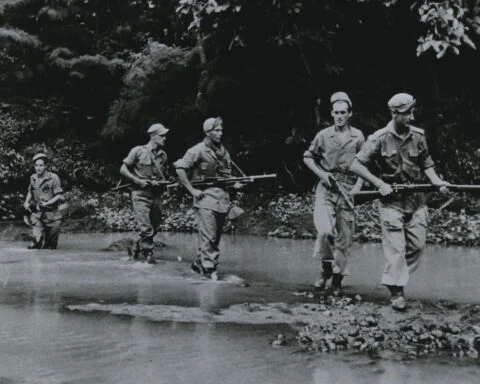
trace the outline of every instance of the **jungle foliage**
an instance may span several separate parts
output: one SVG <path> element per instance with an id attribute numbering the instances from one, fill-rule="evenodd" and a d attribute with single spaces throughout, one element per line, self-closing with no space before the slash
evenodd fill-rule
<path id="1" fill-rule="evenodd" d="M 201 121 L 210 114 L 224 117 L 227 143 L 247 172 L 279 171 L 287 188 L 306 189 L 311 180 L 303 171 L 299 157 L 317 130 L 328 124 L 330 118 L 327 100 L 332 92 L 342 89 L 350 94 L 354 105 L 354 124 L 368 134 L 385 125 L 389 118 L 386 102 L 393 93 L 404 91 L 414 94 L 418 101 L 418 125 L 426 129 L 432 153 L 445 177 L 457 182 L 480 182 L 479 161 L 474 152 L 480 145 L 480 134 L 477 128 L 480 121 L 479 64 L 480 1 L 468 0 L 257 0 L 1 0 L 0 5 L 0 76 L 2 129 L 0 135 L 1 157 L 3 182 L 9 185 L 25 182 L 30 154 L 41 148 L 53 153 L 68 183 L 95 189 L 107 188 L 116 178 L 119 164 L 132 144 L 146 141 L 145 130 L 150 123 L 159 120 L 171 128 L 167 148 L 171 161 L 202 136 Z"/>

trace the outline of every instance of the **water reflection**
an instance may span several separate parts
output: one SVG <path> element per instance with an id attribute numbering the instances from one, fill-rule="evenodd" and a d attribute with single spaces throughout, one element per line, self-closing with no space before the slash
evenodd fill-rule
<path id="1" fill-rule="evenodd" d="M 64 235 L 62 248 L 57 251 L 28 251 L 23 248 L 26 244 L 15 242 L 0 242 L 2 252 L 0 264 L 0 382 L 23 383 L 257 383 L 423 383 L 478 382 L 475 367 L 416 362 L 412 365 L 392 360 L 370 361 L 367 357 L 297 353 L 296 342 L 286 326 L 255 326 L 235 324 L 156 322 L 141 316 L 121 316 L 102 313 L 83 313 L 66 310 L 65 305 L 93 303 L 143 305 L 146 312 L 152 305 L 181 306 L 212 312 L 235 303 L 297 301 L 302 299 L 291 294 L 293 290 L 310 283 L 315 276 L 316 261 L 311 258 L 312 241 L 268 240 L 261 238 L 225 237 L 223 245 L 222 266 L 228 272 L 247 278 L 251 284 L 251 288 L 241 288 L 233 284 L 201 282 L 188 273 L 189 258 L 194 256 L 196 246 L 195 237 L 187 235 L 163 235 L 164 242 L 173 245 L 162 251 L 158 266 L 127 262 L 124 254 L 98 251 L 112 241 L 126 235 Z M 429 247 L 425 261 L 412 281 L 409 294 L 419 297 L 440 297 L 466 301 L 478 302 L 480 263 L 475 249 Z M 354 275 L 347 282 L 350 291 L 377 292 L 376 281 L 380 278 L 383 261 L 378 244 L 356 245 L 354 252 Z M 290 342 L 286 348 L 273 349 L 269 343 L 279 333 L 287 334 Z M 179 254 L 185 259 L 181 264 L 177 260 Z"/>

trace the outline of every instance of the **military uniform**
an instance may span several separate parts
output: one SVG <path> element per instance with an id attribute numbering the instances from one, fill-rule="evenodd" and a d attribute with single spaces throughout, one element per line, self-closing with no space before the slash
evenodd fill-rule
<path id="1" fill-rule="evenodd" d="M 327 262 L 333 263 L 332 271 L 334 274 L 349 275 L 348 263 L 354 232 L 354 213 L 340 193 L 326 187 L 319 181 L 315 188 L 314 222 L 317 232 L 317 237 L 314 250 L 314 256 L 319 257 L 322 261 L 323 268 L 330 267 Z M 351 163 L 364 144 L 364 136 L 361 131 L 349 126 L 347 138 L 342 142 L 335 127 L 331 126 L 319 132 L 312 142 L 309 148 L 304 154 L 304 158 L 312 158 L 321 169 L 333 175 L 344 191 L 349 192 L 358 178 L 348 170 Z M 330 278 L 324 269 L 323 274 Z"/>
<path id="2" fill-rule="evenodd" d="M 136 244 L 134 251 L 137 256 L 140 251 L 146 256 L 152 254 L 154 246 L 153 239 L 157 232 L 160 224 L 162 206 L 161 201 L 160 187 L 149 186 L 142 188 L 133 183 L 131 195 L 132 197 L 132 207 L 137 223 L 137 228 L 139 232 L 139 238 Z M 151 143 L 134 147 L 123 161 L 135 177 L 145 180 L 165 180 L 167 169 L 167 156 L 165 151 L 161 149 L 153 150 Z"/>
<path id="3" fill-rule="evenodd" d="M 379 212 L 381 221 L 383 250 L 386 259 L 386 263 L 382 279 L 384 285 L 402 287 L 406 285 L 409 279 L 409 275 L 418 267 L 420 259 L 425 247 L 427 223 L 427 210 L 425 196 L 422 192 L 408 195 L 396 194 L 388 195 L 380 200 Z M 398 135 L 391 121 L 386 127 L 377 131 L 369 137 L 363 149 L 356 156 L 357 160 L 366 166 L 375 165 L 379 172 L 379 178 L 389 184 L 404 184 L 423 182 L 425 169 L 433 167 L 434 163 L 429 154 L 423 129 L 410 126 L 408 132 L 403 136 Z"/>
<path id="4" fill-rule="evenodd" d="M 33 248 L 52 249 L 56 249 L 57 247 L 62 217 L 62 213 L 58 208 L 58 203 L 45 207 L 41 207 L 40 203 L 45 203 L 54 197 L 63 193 L 59 177 L 55 173 L 46 171 L 43 177 L 39 178 L 37 174 L 31 175 L 28 190 L 31 194 L 33 198 L 33 207 L 30 219 L 32 226 L 34 241 Z"/>
<path id="5" fill-rule="evenodd" d="M 228 192 L 222 188 L 218 187 L 209 187 L 203 190 L 203 197 L 199 198 L 194 197 L 194 206 L 199 236 L 199 246 L 197 255 L 197 259 L 205 270 L 215 270 L 218 264 L 219 252 L 219 244 L 221 237 L 224 223 L 231 206 L 230 197 Z M 187 151 L 183 158 L 175 162 L 174 166 L 179 169 L 183 169 L 190 173 L 190 178 L 192 181 L 201 180 L 207 177 L 230 177 L 232 173 L 230 156 L 225 147 L 221 144 L 217 147 L 209 142 L 207 139 Z"/>

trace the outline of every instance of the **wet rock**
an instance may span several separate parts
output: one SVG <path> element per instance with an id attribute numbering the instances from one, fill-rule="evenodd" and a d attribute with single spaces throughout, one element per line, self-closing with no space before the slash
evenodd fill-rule
<path id="1" fill-rule="evenodd" d="M 418 355 L 417 351 L 415 350 L 409 350 L 407 353 L 407 358 L 413 360 L 417 359 Z"/>
<path id="2" fill-rule="evenodd" d="M 460 333 L 461 331 L 459 327 L 455 325 L 451 325 L 449 328 L 449 330 L 452 334 L 456 335 Z"/>
<path id="3" fill-rule="evenodd" d="M 368 326 L 372 327 L 377 326 L 378 322 L 376 320 L 373 316 L 369 316 L 364 320 L 366 321 Z"/>
<path id="4" fill-rule="evenodd" d="M 476 350 L 478 351 L 476 352 L 480 352 L 480 336 L 476 336 L 473 340 L 472 343 L 472 347 Z"/>
<path id="5" fill-rule="evenodd" d="M 424 344 L 430 341 L 431 339 L 429 334 L 425 332 L 420 335 L 419 334 L 418 340 L 419 342 Z"/>
<path id="6" fill-rule="evenodd" d="M 339 345 L 345 347 L 348 345 L 348 339 L 343 336 L 336 336 L 333 340 L 333 342 L 337 345 Z"/>
<path id="7" fill-rule="evenodd" d="M 298 338 L 300 344 L 305 345 L 309 345 L 313 344 L 313 339 L 309 336 L 305 334 L 300 334 Z"/>
<path id="8" fill-rule="evenodd" d="M 274 347 L 278 347 L 286 345 L 286 340 L 284 335 L 280 333 L 274 341 L 272 341 L 272 346 Z"/>
<path id="9" fill-rule="evenodd" d="M 470 348 L 467 353 L 467 355 L 471 358 L 478 358 L 479 356 L 479 351 L 474 348 Z"/>
<path id="10" fill-rule="evenodd" d="M 444 335 L 444 334 L 440 329 L 436 329 L 431 331 L 431 334 L 434 338 L 439 339 L 443 337 Z"/>
<path id="11" fill-rule="evenodd" d="M 424 331 L 423 327 L 418 324 L 413 324 L 412 327 L 412 331 L 413 331 L 415 335 L 419 335 L 423 333 Z"/>
<path id="12" fill-rule="evenodd" d="M 360 328 L 359 327 L 355 327 L 349 330 L 348 335 L 352 337 L 356 337 L 358 336 L 360 332 Z"/>
<path id="13" fill-rule="evenodd" d="M 382 332 L 378 332 L 374 333 L 374 340 L 380 342 L 384 341 L 385 339 L 385 334 Z"/>

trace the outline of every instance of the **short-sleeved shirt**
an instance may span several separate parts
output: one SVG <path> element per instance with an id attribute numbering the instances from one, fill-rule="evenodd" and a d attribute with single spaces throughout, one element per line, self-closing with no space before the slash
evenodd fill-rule
<path id="1" fill-rule="evenodd" d="M 28 190 L 32 195 L 34 200 L 37 204 L 41 202 L 46 202 L 50 200 L 55 196 L 63 194 L 63 190 L 58 175 L 52 172 L 46 171 L 43 177 L 39 178 L 37 174 L 32 174 L 30 177 L 30 182 Z M 55 205 L 49 207 L 48 211 L 43 213 L 48 216 L 48 220 L 58 220 L 61 218 L 61 214 Z M 35 216 L 42 216 L 41 212 L 32 214 Z"/>
<path id="2" fill-rule="evenodd" d="M 152 180 L 150 179 L 164 180 L 166 176 L 168 161 L 166 152 L 161 149 L 153 150 L 149 143 L 142 146 L 137 146 L 133 148 L 123 162 L 135 176 L 141 179 Z"/>
<path id="3" fill-rule="evenodd" d="M 353 127 L 349 127 L 346 140 L 342 141 L 335 126 L 331 126 L 320 131 L 315 137 L 311 143 L 309 149 L 304 154 L 304 158 L 311 158 L 324 170 L 332 173 L 337 180 L 350 184 L 354 184 L 357 178 L 354 174 L 349 171 L 349 168 L 354 159 L 356 154 L 360 151 L 364 144 L 365 140 L 363 133 L 359 130 Z"/>
<path id="4" fill-rule="evenodd" d="M 416 127 L 410 126 L 408 132 L 403 136 L 398 135 L 395 131 L 392 120 L 387 126 L 377 131 L 370 136 L 362 150 L 357 154 L 356 158 L 363 164 L 368 167 L 373 166 L 378 170 L 380 179 L 390 184 L 407 184 L 423 182 L 425 178 L 424 170 L 435 165 L 429 154 L 424 131 Z M 407 211 L 414 211 L 425 205 L 425 195 L 421 193 L 405 195 L 394 195 L 390 197 L 384 198 L 380 201 L 396 206 Z"/>
<path id="5" fill-rule="evenodd" d="M 185 169 L 190 175 L 192 181 L 205 179 L 211 177 L 229 177 L 232 175 L 231 168 L 231 159 L 229 153 L 223 145 L 216 147 L 205 140 L 191 148 L 185 153 L 184 157 L 178 160 L 174 164 L 175 168 Z M 204 190 L 204 197 L 200 199 L 194 198 L 194 207 L 208 209 L 222 213 L 228 212 L 230 208 L 230 200 L 229 193 L 220 187 L 212 187 Z"/>

